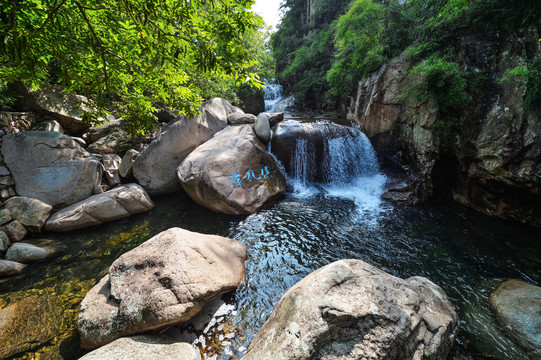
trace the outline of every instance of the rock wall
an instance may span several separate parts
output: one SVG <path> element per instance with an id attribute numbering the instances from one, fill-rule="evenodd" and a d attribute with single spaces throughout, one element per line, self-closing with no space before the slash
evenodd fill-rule
<path id="1" fill-rule="evenodd" d="M 438 117 L 438 104 L 430 101 L 422 103 L 410 98 L 402 101 L 400 96 L 415 79 L 408 78 L 409 70 L 415 65 L 405 54 L 393 59 L 376 73 L 360 81 L 347 115 L 350 120 L 357 121 L 376 147 L 385 168 L 391 172 L 408 179 L 414 192 L 411 203 L 422 201 L 435 195 L 446 194 L 459 202 L 486 214 L 514 220 L 534 226 L 541 227 L 541 114 L 523 104 L 527 85 L 514 81 L 498 81 L 510 70 L 541 56 L 541 44 L 534 30 L 505 38 L 496 35 L 492 38 L 478 38 L 473 36 L 462 39 L 456 49 L 453 60 L 470 74 L 469 84 L 474 84 L 473 77 L 478 73 L 487 75 L 483 83 L 470 89 L 471 102 L 466 104 L 461 116 L 459 130 L 448 144 L 443 144 L 433 126 Z"/>

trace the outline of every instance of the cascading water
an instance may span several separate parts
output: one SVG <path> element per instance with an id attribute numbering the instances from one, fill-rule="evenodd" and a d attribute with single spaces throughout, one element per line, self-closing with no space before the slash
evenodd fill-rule
<path id="1" fill-rule="evenodd" d="M 281 85 L 272 83 L 268 83 L 264 85 L 264 90 L 265 112 L 274 112 L 274 107 L 278 101 L 282 100 L 282 93 L 283 89 Z"/>
<path id="2" fill-rule="evenodd" d="M 302 197 L 311 196 L 322 191 L 327 196 L 349 199 L 355 202 L 360 212 L 377 210 L 379 212 L 381 203 L 380 199 L 386 179 L 380 172 L 375 152 L 368 138 L 358 128 L 342 126 L 334 123 L 326 122 L 314 122 L 312 123 L 303 123 L 302 127 L 306 130 L 307 137 L 298 137 L 295 142 L 295 148 L 291 154 L 288 171 L 289 181 L 293 185 L 295 195 Z"/>

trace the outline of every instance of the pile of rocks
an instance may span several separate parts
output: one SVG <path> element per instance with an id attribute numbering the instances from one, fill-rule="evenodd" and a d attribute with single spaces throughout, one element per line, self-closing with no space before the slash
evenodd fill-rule
<path id="1" fill-rule="evenodd" d="M 27 232 L 40 232 L 48 218 L 52 210 L 52 206 L 37 199 L 22 197 L 13 197 L 6 202 L 0 212 L 0 253 L 5 258 L 0 260 L 0 277 L 13 275 L 17 274 L 25 268 L 27 263 L 40 260 L 50 255 L 50 251 L 46 249 L 29 244 L 19 242 L 26 236 Z"/>

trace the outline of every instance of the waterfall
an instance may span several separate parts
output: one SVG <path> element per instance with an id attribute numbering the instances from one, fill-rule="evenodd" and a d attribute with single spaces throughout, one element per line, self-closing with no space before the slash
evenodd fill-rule
<path id="1" fill-rule="evenodd" d="M 273 112 L 275 104 L 282 99 L 282 92 L 283 88 L 280 84 L 268 83 L 264 85 L 264 90 L 265 112 Z"/>
<path id="2" fill-rule="evenodd" d="M 302 123 L 305 130 L 305 137 L 296 138 L 295 148 L 292 153 L 288 174 L 296 195 L 306 197 L 322 191 L 327 196 L 343 198 L 353 200 L 361 211 L 380 209 L 381 202 L 380 198 L 386 178 L 380 171 L 375 152 L 368 138 L 357 128 L 343 126 L 328 122 Z"/>

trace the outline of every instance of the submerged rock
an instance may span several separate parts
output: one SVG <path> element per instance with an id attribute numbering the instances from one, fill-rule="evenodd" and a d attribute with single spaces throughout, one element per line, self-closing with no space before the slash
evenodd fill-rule
<path id="1" fill-rule="evenodd" d="M 522 347 L 529 352 L 532 358 L 541 358 L 541 287 L 535 286 L 519 280 L 508 280 L 500 285 L 490 296 L 490 302 L 491 306 L 497 315 L 497 319 L 509 336 L 517 342 Z"/>
<path id="2" fill-rule="evenodd" d="M 51 340 L 67 328 L 67 324 L 62 321 L 64 309 L 56 296 L 48 296 L 32 297 L 26 298 L 14 304 L 8 306 L 0 311 L 0 358 L 4 359 L 16 354 L 23 353 L 28 350 L 34 348 Z"/>
<path id="3" fill-rule="evenodd" d="M 20 263 L 28 263 L 36 261 L 43 259 L 47 257 L 51 254 L 48 250 L 40 247 L 25 243 L 15 243 L 7 250 L 6 255 L 6 260 L 12 261 Z"/>
<path id="4" fill-rule="evenodd" d="M 136 184 L 127 184 L 101 194 L 95 195 L 87 199 L 72 205 L 54 214 L 50 217 L 45 225 L 45 230 L 63 232 L 100 224 L 150 210 L 154 207 L 154 203 L 142 187 Z"/>
<path id="5" fill-rule="evenodd" d="M 28 230 L 32 232 L 40 232 L 49 216 L 49 215 L 52 210 L 52 206 L 40 200 L 26 197 L 14 197 L 5 202 L 4 207 L 9 210 L 12 218 L 18 221 Z"/>
<path id="6" fill-rule="evenodd" d="M 217 134 L 210 140 L 193 151 L 182 163 L 178 168 L 177 173 L 183 188 L 195 202 L 214 211 L 227 214 L 252 214 L 270 205 L 285 192 L 285 178 L 274 159 L 267 151 L 264 145 L 257 137 L 249 125 L 228 127 Z"/>
<path id="7" fill-rule="evenodd" d="M 86 151 L 70 137 L 57 132 L 29 132 L 9 134 L 3 137 L 3 152 L 5 163 L 13 175 L 18 195 L 38 199 L 57 208 L 67 206 L 92 195 L 94 188 L 100 184 L 101 178 L 101 166 L 98 159 Z"/>
<path id="8" fill-rule="evenodd" d="M 404 280 L 390 275 L 360 260 L 343 260 L 328 265 L 312 273 L 295 285 L 282 297 L 273 313 L 255 337 L 243 360 L 271 359 L 275 360 L 286 359 L 371 359 L 375 360 L 386 359 L 425 359 L 438 360 L 445 359 L 453 344 L 458 328 L 458 317 L 442 289 L 425 278 L 415 277 Z"/>
<path id="9" fill-rule="evenodd" d="M 200 360 L 199 352 L 190 344 L 182 342 L 177 342 L 164 336 L 156 335 L 141 335 L 125 338 L 121 338 L 96 350 L 95 350 L 80 358 L 79 360 L 104 360 L 108 359 L 123 360 L 146 360 L 150 359 L 169 360 Z"/>
<path id="10" fill-rule="evenodd" d="M 81 305 L 78 322 L 78 328 L 81 335 L 81 346 L 90 349 L 99 347 L 123 336 L 163 328 L 173 324 L 189 320 L 210 300 L 218 294 L 235 289 L 241 282 L 245 269 L 244 262 L 247 257 L 247 249 L 242 243 L 224 237 L 200 234 L 177 228 L 173 228 L 159 234 L 118 258 L 110 267 L 109 272 L 86 296 Z"/>
<path id="11" fill-rule="evenodd" d="M 152 195 L 166 194 L 181 190 L 181 186 L 176 175 L 176 170 L 182 161 L 197 147 L 205 142 L 218 132 L 227 126 L 227 115 L 240 111 L 224 99 L 216 98 L 204 103 L 201 108 L 201 115 L 191 119 L 181 116 L 156 137 L 151 143 L 137 158 L 133 165 L 133 173 L 138 182 Z"/>

